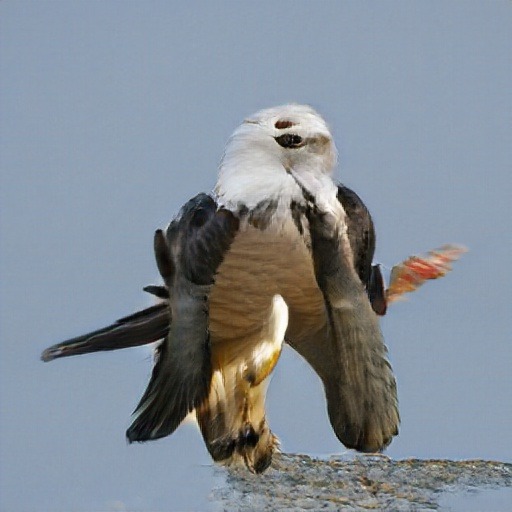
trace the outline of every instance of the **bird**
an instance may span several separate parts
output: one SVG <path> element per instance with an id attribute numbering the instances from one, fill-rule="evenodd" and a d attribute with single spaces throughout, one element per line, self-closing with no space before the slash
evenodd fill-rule
<path id="1" fill-rule="evenodd" d="M 376 241 L 374 222 L 365 204 L 353 190 L 334 181 L 333 172 L 339 155 L 327 122 L 309 105 L 288 104 L 262 110 L 246 118 L 229 138 L 219 165 L 217 182 L 211 194 L 201 193 L 187 202 L 166 228 L 154 232 L 154 253 L 162 284 L 147 286 L 144 290 L 156 296 L 159 302 L 99 330 L 53 345 L 41 353 L 43 361 L 84 353 L 124 348 L 157 342 L 151 379 L 133 414 L 133 420 L 126 433 L 129 443 L 159 439 L 173 433 L 187 415 L 194 412 L 206 446 L 213 460 L 227 465 L 240 463 L 254 473 L 262 473 L 270 466 L 273 454 L 279 450 L 279 439 L 270 429 L 265 410 L 266 390 L 285 343 L 292 347 L 315 371 L 324 387 L 329 419 L 336 436 L 345 446 L 362 452 L 382 452 L 397 434 L 400 420 L 396 384 L 378 319 L 387 309 L 380 267 L 372 264 Z"/>

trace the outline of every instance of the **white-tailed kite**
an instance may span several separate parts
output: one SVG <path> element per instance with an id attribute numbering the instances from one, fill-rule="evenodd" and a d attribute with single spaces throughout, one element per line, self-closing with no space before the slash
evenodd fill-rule
<path id="1" fill-rule="evenodd" d="M 122 319 L 107 328 L 52 346 L 41 355 L 44 361 L 70 355 L 129 347 L 159 341 L 151 380 L 134 413 L 134 419 L 126 434 L 129 442 L 154 440 L 171 434 L 193 410 L 212 459 L 228 463 L 242 459 L 250 470 L 259 473 L 268 467 L 278 443 L 268 425 L 265 414 L 265 394 L 270 375 L 279 358 L 284 340 L 314 368 L 324 385 L 330 422 L 338 438 L 345 446 L 368 453 L 383 450 L 398 432 L 399 419 L 396 386 L 377 316 L 385 312 L 386 302 L 379 268 L 371 265 L 375 246 L 374 227 L 368 210 L 354 191 L 334 183 L 331 175 L 338 154 L 326 122 L 309 106 L 287 105 L 260 111 L 243 122 L 229 139 L 221 162 L 217 184 L 212 195 L 201 194 L 188 201 L 165 231 L 156 230 L 154 246 L 157 264 L 165 284 L 145 288 L 163 300 L 159 304 Z"/>

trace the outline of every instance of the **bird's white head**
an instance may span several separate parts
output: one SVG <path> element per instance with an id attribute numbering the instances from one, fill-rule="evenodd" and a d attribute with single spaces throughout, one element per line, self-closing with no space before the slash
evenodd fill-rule
<path id="1" fill-rule="evenodd" d="M 260 111 L 246 119 L 235 131 L 228 142 L 220 165 L 218 182 L 215 191 L 220 201 L 224 204 L 233 206 L 241 201 L 250 209 L 265 199 L 297 199 L 302 195 L 298 181 L 314 194 L 327 187 L 333 190 L 334 185 L 330 177 L 337 158 L 337 151 L 330 132 L 324 119 L 309 106 L 289 104 Z"/>

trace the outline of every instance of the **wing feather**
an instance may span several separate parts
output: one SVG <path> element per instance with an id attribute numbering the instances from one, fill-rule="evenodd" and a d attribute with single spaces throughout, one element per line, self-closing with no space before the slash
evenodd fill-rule
<path id="1" fill-rule="evenodd" d="M 341 207 L 328 215 L 312 207 L 306 213 L 309 223 L 316 280 L 324 297 L 327 316 L 327 322 L 317 332 L 301 339 L 287 341 L 310 363 L 323 381 L 330 420 L 337 437 L 348 447 L 367 452 L 381 451 L 398 432 L 399 416 L 395 380 L 387 357 L 387 353 L 377 316 L 368 297 L 372 274 L 371 262 L 375 245 L 375 239 L 371 217 L 359 197 L 344 187 L 339 189 L 338 199 Z"/>
<path id="2" fill-rule="evenodd" d="M 173 321 L 165 341 L 159 346 L 156 361 L 149 384 L 134 412 L 134 421 L 127 431 L 128 442 L 156 439 L 172 434 L 188 413 L 200 405 L 208 396 L 212 375 L 208 323 L 208 301 L 216 270 L 234 238 L 238 228 L 238 219 L 230 212 L 218 207 L 214 200 L 206 194 L 200 194 L 188 202 L 182 209 L 179 218 L 171 223 L 165 235 L 161 230 L 155 233 L 155 252 L 158 265 L 169 291 L 169 305 Z"/>
<path id="3" fill-rule="evenodd" d="M 110 326 L 76 337 L 54 345 L 44 350 L 41 356 L 42 360 L 46 362 L 59 358 L 101 351 L 107 351 L 138 346 L 158 341 L 167 335 L 170 321 L 168 304 L 160 303 L 118 320 Z"/>

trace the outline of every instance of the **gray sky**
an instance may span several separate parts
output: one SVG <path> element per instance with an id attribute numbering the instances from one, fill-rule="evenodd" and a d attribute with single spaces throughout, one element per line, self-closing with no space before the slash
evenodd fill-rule
<path id="1" fill-rule="evenodd" d="M 512 287 L 510 226 L 512 187 L 512 2 L 454 2 L 320 2 L 194 3 L 192 7 L 172 2 L 26 2 L 0 2 L 1 327 L 0 390 L 0 509 L 9 511 L 150 509 L 157 510 L 201 509 L 215 480 L 210 460 L 195 427 L 187 425 L 163 441 L 127 447 L 123 434 L 150 375 L 151 357 L 145 348 L 82 357 L 43 364 L 38 360 L 41 350 L 54 342 L 97 328 L 152 302 L 140 289 L 158 278 L 152 250 L 153 230 L 165 225 L 189 197 L 212 188 L 225 141 L 242 118 L 259 109 L 292 101 L 314 105 L 331 124 L 341 156 L 336 176 L 359 193 L 372 211 L 378 231 L 377 259 L 389 267 L 409 255 L 455 241 L 471 248 L 446 279 L 425 285 L 406 302 L 392 306 L 382 324 L 398 382 L 402 421 L 401 431 L 386 453 L 393 457 L 489 458 L 512 461 L 512 358 L 510 296 Z M 321 384 L 304 362 L 288 350 L 278 365 L 269 392 L 269 420 L 285 451 L 319 454 L 344 452 L 328 424 Z"/>

